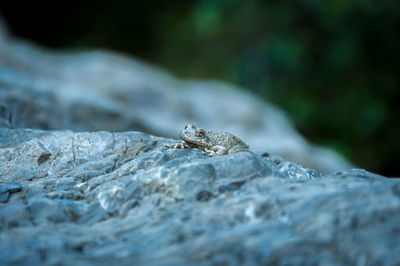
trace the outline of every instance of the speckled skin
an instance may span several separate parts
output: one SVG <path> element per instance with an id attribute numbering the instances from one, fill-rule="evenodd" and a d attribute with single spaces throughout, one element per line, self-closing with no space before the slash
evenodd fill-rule
<path id="1" fill-rule="evenodd" d="M 180 132 L 179 136 L 184 142 L 184 146 L 186 145 L 193 148 L 199 148 L 204 150 L 204 154 L 210 156 L 224 155 L 233 153 L 238 152 L 248 151 L 250 147 L 237 137 L 229 133 L 225 132 L 217 132 L 209 130 L 204 130 L 200 128 L 197 128 L 193 125 L 189 124 Z"/>

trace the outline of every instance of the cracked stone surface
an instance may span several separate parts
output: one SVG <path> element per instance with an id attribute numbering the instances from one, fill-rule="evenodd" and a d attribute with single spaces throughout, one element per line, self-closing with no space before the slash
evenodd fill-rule
<path id="1" fill-rule="evenodd" d="M 203 155 L 199 149 L 165 149 L 162 144 L 173 144 L 176 140 L 131 131 L 122 133 L 55 131 L 2 128 L 0 132 L 0 265 L 133 265 L 274 265 L 278 264 L 291 265 L 398 265 L 400 261 L 400 179 L 387 178 L 360 169 L 324 174 L 266 153 L 244 152 L 211 158 Z"/>

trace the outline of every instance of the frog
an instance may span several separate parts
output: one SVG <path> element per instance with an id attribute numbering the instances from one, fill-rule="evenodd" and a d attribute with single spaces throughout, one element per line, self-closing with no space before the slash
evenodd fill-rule
<path id="1" fill-rule="evenodd" d="M 244 142 L 240 139 L 232 134 L 227 132 L 221 132 L 209 130 L 205 130 L 201 128 L 197 128 L 194 124 L 187 124 L 181 132 L 180 131 L 179 138 L 184 142 L 175 144 L 172 148 L 184 149 L 193 148 L 198 148 L 203 150 L 202 154 L 212 157 L 216 156 L 220 156 L 230 154 L 238 152 L 242 152 L 249 151 L 249 146 Z"/>

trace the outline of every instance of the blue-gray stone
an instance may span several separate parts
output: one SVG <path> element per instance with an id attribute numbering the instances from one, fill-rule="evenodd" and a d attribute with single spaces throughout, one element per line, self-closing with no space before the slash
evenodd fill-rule
<path id="1" fill-rule="evenodd" d="M 280 264 L 350 265 L 372 263 L 392 265 L 400 263 L 400 180 L 387 178 L 359 169 L 323 174 L 286 160 L 279 156 L 245 152 L 216 157 L 206 157 L 197 149 L 177 150 L 164 148 L 163 144 L 171 144 L 176 141 L 135 132 L 113 133 L 106 132 L 78 133 L 67 131 L 48 131 L 24 129 L 0 129 L 0 158 L 8 158 L 0 161 L 0 251 L 0 264 L 22 264 L 27 263 L 41 265 L 67 264 L 76 265 L 97 264 L 101 265 L 118 264 L 164 265 L 209 264 L 249 265 Z M 38 165 L 37 159 L 43 152 L 44 146 L 52 155 L 48 162 Z"/>
<path id="2" fill-rule="evenodd" d="M 0 186 L 0 203 L 4 203 L 8 201 L 10 194 L 8 190 L 6 190 Z"/>

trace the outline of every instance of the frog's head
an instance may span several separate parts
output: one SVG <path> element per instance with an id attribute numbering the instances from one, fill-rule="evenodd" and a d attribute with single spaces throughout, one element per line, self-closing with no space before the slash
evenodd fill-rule
<path id="1" fill-rule="evenodd" d="M 205 148 L 211 145 L 210 140 L 205 130 L 200 128 L 196 128 L 193 124 L 189 124 L 185 126 L 185 128 L 179 133 L 179 138 L 186 142 L 189 146 L 196 147 Z"/>

